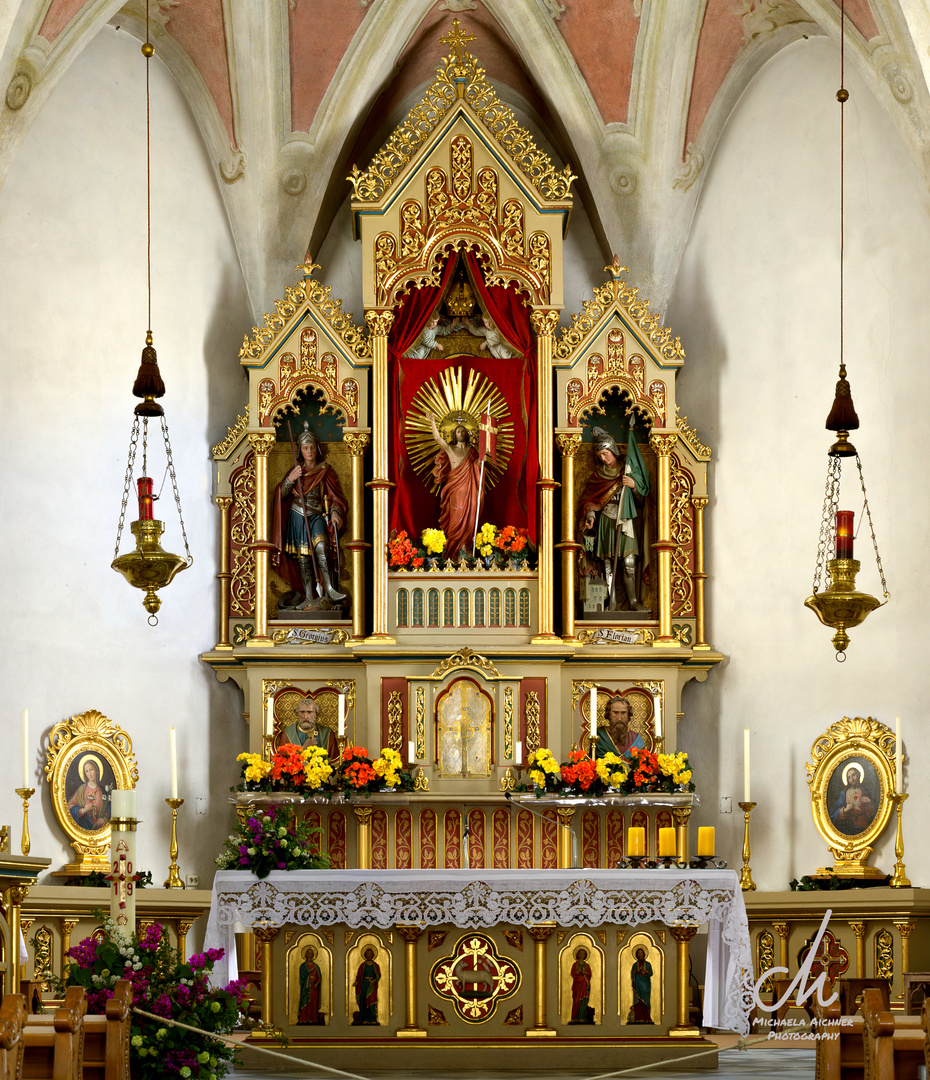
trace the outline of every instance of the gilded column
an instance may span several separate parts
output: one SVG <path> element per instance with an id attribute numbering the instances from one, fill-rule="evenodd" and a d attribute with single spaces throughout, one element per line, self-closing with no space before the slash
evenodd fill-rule
<path id="1" fill-rule="evenodd" d="M 701 1035 L 699 1029 L 690 1023 L 689 944 L 697 932 L 697 925 L 680 925 L 669 927 L 677 943 L 677 1024 L 669 1030 L 669 1037 L 688 1037 Z"/>
<path id="2" fill-rule="evenodd" d="M 537 396 L 539 476 L 537 483 L 539 489 L 538 542 L 538 609 L 539 623 L 537 636 L 532 639 L 534 643 L 546 643 L 557 637 L 553 631 L 553 556 L 554 546 L 553 491 L 559 486 L 553 478 L 552 419 L 552 368 L 553 336 L 558 323 L 558 311 L 546 309 L 531 310 L 531 323 L 537 336 Z"/>
<path id="3" fill-rule="evenodd" d="M 409 925 L 397 925 L 396 929 L 405 942 L 405 971 L 406 975 L 405 988 L 405 1005 L 406 1019 L 405 1026 L 396 1032 L 397 1038 L 412 1037 L 427 1037 L 427 1031 L 417 1026 L 417 942 L 422 933 L 421 927 Z"/>
<path id="4" fill-rule="evenodd" d="M 344 434 L 343 439 L 350 451 L 352 472 L 352 499 L 350 509 L 350 521 L 351 537 L 345 546 L 351 554 L 353 640 L 364 639 L 365 578 L 364 551 L 371 546 L 364 540 L 364 500 L 363 455 L 371 439 L 367 433 L 353 432 Z"/>
<path id="5" fill-rule="evenodd" d="M 558 820 L 558 868 L 563 869 L 569 869 L 574 867 L 574 852 L 576 841 L 573 824 L 573 820 L 575 813 L 575 807 L 558 807 L 556 811 Z"/>
<path id="6" fill-rule="evenodd" d="M 789 970 L 788 943 L 790 928 L 789 922 L 776 922 L 772 924 L 779 937 L 779 947 L 780 953 L 779 964 L 787 973 Z"/>
<path id="7" fill-rule="evenodd" d="M 28 895 L 29 889 L 23 885 L 13 885 L 5 894 L 7 901 L 7 923 L 8 931 L 5 982 L 5 993 L 19 993 L 20 967 L 21 907 Z"/>
<path id="8" fill-rule="evenodd" d="M 255 554 L 255 634 L 247 642 L 247 647 L 268 648 L 273 644 L 268 636 L 267 619 L 267 608 L 269 553 L 272 548 L 268 535 L 268 478 L 267 474 L 268 456 L 275 442 L 275 435 L 271 433 L 250 433 L 247 438 L 254 451 L 255 483 L 255 522 L 256 538 L 253 547 Z"/>
<path id="9" fill-rule="evenodd" d="M 574 471 L 575 456 L 581 445 L 581 433 L 560 433 L 555 437 L 562 459 L 561 527 L 562 541 L 556 547 L 561 551 L 562 569 L 562 639 L 567 643 L 579 643 L 575 632 L 575 602 L 577 555 L 581 548 L 575 538 L 576 517 Z"/>
<path id="10" fill-rule="evenodd" d="M 388 476 L 388 356 L 387 339 L 394 317 L 393 310 L 368 309 L 364 314 L 371 335 L 372 355 L 372 403 L 373 477 L 369 484 L 373 492 L 373 628 L 368 640 L 392 644 L 394 640 L 388 632 L 388 594 L 386 549 L 388 530 L 388 494 L 392 484 Z"/>
<path id="11" fill-rule="evenodd" d="M 866 922 L 862 921 L 849 921 L 849 925 L 856 937 L 856 978 L 865 978 L 865 944 Z"/>
<path id="12" fill-rule="evenodd" d="M 178 919 L 176 922 L 177 948 L 182 962 L 186 961 L 186 937 L 193 925 L 193 921 Z"/>
<path id="13" fill-rule="evenodd" d="M 355 806 L 354 811 L 357 821 L 357 868 L 363 870 L 371 870 L 371 820 L 373 807 L 361 807 Z"/>
<path id="14" fill-rule="evenodd" d="M 705 638 L 705 581 L 707 576 L 704 570 L 704 543 L 703 512 L 708 503 L 708 497 L 696 497 L 691 499 L 695 512 L 694 516 L 695 530 L 695 565 L 694 574 L 696 601 L 696 638 L 693 648 L 708 651 L 710 647 Z"/>
<path id="15" fill-rule="evenodd" d="M 653 646 L 664 648 L 680 647 L 680 642 L 672 637 L 671 614 L 671 557 L 674 546 L 670 537 L 670 519 L 671 487 L 670 455 L 678 438 L 678 434 L 651 434 L 650 443 L 657 456 L 658 472 L 658 495 L 657 499 L 658 539 L 653 545 L 658 554 L 659 586 L 659 632 L 653 640 Z"/>
<path id="16" fill-rule="evenodd" d="M 547 1027 L 547 1014 L 546 1010 L 547 984 L 546 945 L 555 928 L 555 923 L 542 923 L 528 928 L 528 932 L 535 942 L 535 1020 L 534 1027 L 526 1030 L 526 1037 L 553 1037 L 558 1034 L 555 1030 Z"/>
<path id="17" fill-rule="evenodd" d="M 71 947 L 71 936 L 78 923 L 78 919 L 60 918 L 59 923 L 61 934 L 61 962 L 60 969 L 62 973 L 62 979 L 67 977 L 66 968 L 70 966 L 67 955 Z"/>
<path id="18" fill-rule="evenodd" d="M 909 937 L 916 927 L 916 923 L 912 922 L 897 922 L 893 924 L 901 936 L 901 972 L 910 972 L 909 949 Z"/>
<path id="19" fill-rule="evenodd" d="M 692 810 L 689 806 L 688 807 L 673 808 L 672 813 L 676 824 L 677 836 L 677 848 L 679 861 L 687 862 L 689 857 L 688 848 L 688 825 Z"/>
<path id="20" fill-rule="evenodd" d="M 273 1037 L 275 1033 L 273 1022 L 273 943 L 279 932 L 279 927 L 264 926 L 254 928 L 253 932 L 261 944 L 261 1023 L 259 1031 L 253 1031 L 253 1037 Z"/>
<path id="21" fill-rule="evenodd" d="M 232 576 L 230 554 L 230 511 L 233 500 L 231 496 L 217 496 L 214 500 L 221 512 L 220 533 L 221 544 L 220 559 L 220 570 L 216 576 L 220 584 L 219 640 L 214 647 L 215 650 L 228 650 L 232 648 L 229 639 L 230 587 Z"/>

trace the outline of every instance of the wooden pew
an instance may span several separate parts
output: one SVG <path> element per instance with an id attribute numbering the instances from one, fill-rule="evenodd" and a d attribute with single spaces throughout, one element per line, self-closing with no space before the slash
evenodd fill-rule
<path id="1" fill-rule="evenodd" d="M 26 1016 L 24 999 L 20 995 L 10 994 L 4 996 L 0 1009 L 0 1080 L 18 1080 L 19 1060 L 22 1048 L 21 1044 L 23 1028 Z"/>
<path id="2" fill-rule="evenodd" d="M 896 1023 L 895 1015 L 883 1009 L 880 991 L 870 988 L 863 991 L 862 1011 L 864 1020 L 863 1039 L 866 1062 L 865 1080 L 917 1080 L 919 1066 L 925 1065 L 925 1044 L 926 1034 L 919 1025 L 920 1021 L 916 1017 L 899 1016 Z"/>
<path id="3" fill-rule="evenodd" d="M 22 1033 L 20 1075 L 25 1080 L 82 1080 L 80 1071 L 84 1015 L 86 1011 L 86 995 L 82 987 L 68 987 L 62 1006 L 51 1016 L 28 1015 Z"/>
<path id="4" fill-rule="evenodd" d="M 814 1005 L 817 1034 L 815 1068 L 815 1080 L 863 1080 L 865 1073 L 865 1060 L 863 1040 L 864 1021 L 862 1015 L 846 1016 L 841 1015 L 839 1000 L 826 1006 Z"/>
<path id="5" fill-rule="evenodd" d="M 924 1033 L 924 1042 L 925 1064 L 929 1075 L 930 1073 L 930 998 L 925 998 L 922 1008 L 921 1015 L 921 1023 Z"/>
<path id="6" fill-rule="evenodd" d="M 85 1015 L 86 1003 L 83 988 L 68 987 L 63 1008 L 56 1011 L 53 1017 L 44 1014 L 27 1016 L 23 1032 L 24 1055 L 22 1078 L 28 1080 L 129 1080 L 129 1058 L 132 993 L 129 981 L 121 980 L 115 985 L 113 997 L 106 1003 L 105 1015 Z"/>

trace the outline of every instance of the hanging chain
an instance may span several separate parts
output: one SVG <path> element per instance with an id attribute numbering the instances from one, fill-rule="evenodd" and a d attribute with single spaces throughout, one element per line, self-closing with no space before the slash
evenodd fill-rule
<path id="1" fill-rule="evenodd" d="M 136 416 L 132 427 L 126 473 L 116 541 L 114 559 L 118 558 L 120 544 L 130 487 L 132 482 L 133 467 L 136 454 L 139 430 L 139 418 Z"/>
<path id="2" fill-rule="evenodd" d="M 829 455 L 822 517 L 813 583 L 813 591 L 815 595 L 819 591 L 829 549 L 835 544 L 835 523 L 839 500 L 842 460 L 839 456 Z"/>
<path id="3" fill-rule="evenodd" d="M 144 417 L 143 422 L 143 439 L 142 448 L 143 452 L 142 469 L 142 476 L 148 476 L 147 467 L 147 439 L 148 417 Z"/>
<path id="4" fill-rule="evenodd" d="M 174 466 L 167 425 L 164 415 L 162 413 L 161 420 L 162 433 L 165 445 L 168 467 L 182 531 L 188 565 L 192 564 L 193 560 L 191 555 L 182 513 L 179 493 Z"/>
<path id="5" fill-rule="evenodd" d="M 884 596 L 886 601 L 890 598 L 879 552 L 873 523 L 867 498 L 861 461 L 857 453 L 856 458 L 860 479 L 864 502 L 864 511 L 868 521 Z"/>

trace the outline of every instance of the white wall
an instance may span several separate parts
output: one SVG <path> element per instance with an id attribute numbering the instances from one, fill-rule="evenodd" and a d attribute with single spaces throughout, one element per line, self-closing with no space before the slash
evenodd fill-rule
<path id="1" fill-rule="evenodd" d="M 835 662 L 830 632 L 802 605 L 811 588 L 831 433 L 823 429 L 833 398 L 839 355 L 839 149 L 838 60 L 834 46 L 820 37 L 791 47 L 765 67 L 738 108 L 711 164 L 666 320 L 681 337 L 689 359 L 679 379 L 678 401 L 715 456 L 707 515 L 709 640 L 729 658 L 704 683 L 687 688 L 679 743 L 693 753 L 703 802 L 699 822 L 728 828 L 726 857 L 739 866 L 742 815 L 719 816 L 718 796 L 742 797 L 742 728 L 751 728 L 753 769 L 752 867 L 758 887 L 773 890 L 832 861 L 812 822 L 805 768 L 815 738 L 843 716 L 872 716 L 893 727 L 895 714 L 904 717 L 907 750 L 905 832 L 907 872 L 916 886 L 930 884 L 930 855 L 921 830 L 930 810 L 928 790 L 917 782 L 928 759 L 926 647 L 922 630 L 929 505 L 919 481 L 926 442 L 920 407 L 927 394 L 926 344 L 930 337 L 929 196 L 888 120 L 849 68 L 846 126 L 846 360 L 861 427 L 852 437 L 860 455 L 892 601 L 853 631 L 846 664 Z M 860 589 L 881 595 L 871 543 L 864 528 L 857 542 Z M 843 503 L 860 515 L 861 501 L 854 461 L 844 467 Z M 871 861 L 885 872 L 894 869 L 894 829 L 889 826 Z"/>
<path id="2" fill-rule="evenodd" d="M 22 809 L 12 789 L 21 785 L 19 710 L 29 707 L 37 779 L 45 759 L 39 748 L 53 724 L 89 709 L 99 709 L 130 734 L 138 763 L 139 864 L 161 882 L 167 874 L 170 812 L 167 807 L 168 726 L 178 726 L 182 807 L 179 829 L 182 873 L 205 875 L 233 819 L 225 798 L 237 774 L 232 751 L 245 743 L 240 696 L 231 683 L 222 686 L 196 656 L 217 641 L 216 587 L 218 512 L 211 504 L 211 449 L 247 398 L 237 356 L 244 329 L 252 323 L 224 211 L 191 116 L 170 76 L 156 59 L 152 65 L 153 253 L 153 332 L 166 391 L 165 404 L 193 563 L 164 592 L 159 625 L 148 627 L 140 593 L 111 569 L 134 405 L 131 392 L 146 331 L 144 65 L 136 40 L 107 27 L 69 70 L 30 132 L 0 193 L 0 545 L 4 560 L 0 610 L 5 639 L 0 664 L 6 750 L 0 761 L 0 821 L 11 823 L 17 852 Z M 42 782 L 31 806 L 32 854 L 52 857 L 53 871 L 74 857 L 51 813 L 48 786 Z M 166 520 L 165 548 L 184 553 L 169 483 L 156 515 Z M 127 522 L 138 516 L 131 501 L 121 551 L 134 547 Z M 196 798 L 206 798 L 207 817 L 194 816 Z M 159 486 L 164 465 L 151 469 Z"/>

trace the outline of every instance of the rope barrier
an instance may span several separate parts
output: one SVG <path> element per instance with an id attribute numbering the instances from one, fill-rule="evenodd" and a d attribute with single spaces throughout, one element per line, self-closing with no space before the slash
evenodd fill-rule
<path id="1" fill-rule="evenodd" d="M 268 1049 L 249 1042 L 248 1050 L 280 1060 L 286 1061 L 297 1067 L 304 1068 L 311 1067 L 332 1074 L 356 1080 L 370 1080 L 370 1078 Z M 177 1027 L 187 1031 L 212 1038 L 231 1046 L 242 1047 L 242 1042 L 229 1035 L 206 1031 L 138 1008 L 133 1006 L 132 1012 L 163 1024 Z M 772 1041 L 767 1035 L 749 1039 L 742 1037 L 731 1047 L 723 1049 L 717 1047 L 674 1058 L 676 1070 L 683 1062 L 693 1061 L 714 1054 L 726 1053 L 730 1050 L 746 1051 L 753 1046 Z M 586 1077 L 585 1080 L 612 1080 L 617 1077 L 630 1076 L 669 1065 L 668 1059 L 606 1073 Z M 817 1034 L 808 1027 L 795 1031 L 798 1036 Z"/>
<path id="2" fill-rule="evenodd" d="M 369 1078 L 349 1072 L 267 1049 L 257 1045 L 250 1043 L 249 1050 L 291 1063 L 294 1066 L 302 1068 L 312 1067 L 335 1075 L 350 1078 L 350 1080 L 369 1080 Z M 239 1047 L 243 1045 L 241 1041 L 234 1038 L 229 1035 L 206 1031 L 141 1009 L 133 1006 L 132 1012 L 163 1024 L 172 1026 L 217 1040 L 229 1045 Z"/>

